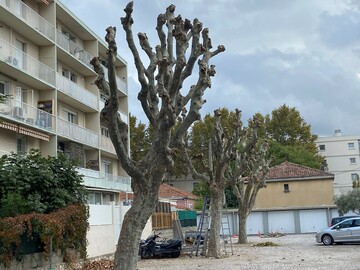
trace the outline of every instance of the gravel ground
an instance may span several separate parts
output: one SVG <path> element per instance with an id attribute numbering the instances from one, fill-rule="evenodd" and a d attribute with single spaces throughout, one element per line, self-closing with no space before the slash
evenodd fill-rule
<path id="1" fill-rule="evenodd" d="M 221 259 L 208 259 L 200 256 L 196 257 L 191 257 L 185 253 L 178 258 L 174 259 L 157 259 L 143 260 L 139 259 L 138 266 L 138 270 L 152 270 L 169 269 L 173 270 L 196 269 L 225 269 L 229 270 L 236 269 L 251 269 L 256 270 L 260 269 L 269 270 L 294 270 L 301 269 L 332 270 L 336 269 L 356 270 L 360 269 L 360 244 L 350 244 L 326 246 L 316 243 L 314 234 L 302 234 L 300 235 L 287 235 L 279 237 L 264 237 L 252 236 L 248 237 L 249 243 L 244 245 L 233 244 L 234 255 L 230 255 Z M 279 246 L 253 246 L 259 243 L 268 242 L 273 242 Z"/>

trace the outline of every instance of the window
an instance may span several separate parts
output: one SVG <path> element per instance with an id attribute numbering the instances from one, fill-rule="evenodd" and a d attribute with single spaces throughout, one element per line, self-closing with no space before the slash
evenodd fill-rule
<path id="1" fill-rule="evenodd" d="M 74 112 L 69 111 L 66 109 L 64 109 L 64 113 L 65 119 L 66 120 L 72 123 L 77 124 L 77 114 Z"/>
<path id="2" fill-rule="evenodd" d="M 62 71 L 62 75 L 72 81 L 76 83 L 77 81 L 77 75 L 74 73 L 66 69 L 63 69 Z"/>
<path id="3" fill-rule="evenodd" d="M 94 196 L 95 194 L 94 198 L 95 196 L 95 204 L 97 205 L 101 205 L 102 203 L 102 194 L 100 193 L 95 193 Z"/>
<path id="4" fill-rule="evenodd" d="M 289 184 L 284 184 L 284 191 L 285 193 L 290 192 L 289 188 Z"/>
<path id="5" fill-rule="evenodd" d="M 335 227 L 338 227 L 340 229 L 344 228 L 348 228 L 351 227 L 351 226 L 353 222 L 353 220 L 346 220 L 337 226 Z"/>
<path id="6" fill-rule="evenodd" d="M 356 164 L 356 158 L 350 158 L 350 164 Z"/>
<path id="7" fill-rule="evenodd" d="M 68 121 L 72 123 L 76 123 L 76 115 L 72 113 L 69 112 L 68 115 Z"/>
<path id="8" fill-rule="evenodd" d="M 350 143 L 348 143 L 348 149 L 355 149 L 354 143 L 352 142 Z"/>
<path id="9" fill-rule="evenodd" d="M 4 82 L 0 81 L 0 94 L 5 95 L 10 95 L 10 82 Z"/>
<path id="10" fill-rule="evenodd" d="M 5 91 L 5 83 L 4 82 L 0 82 L 0 94 L 5 95 L 6 94 Z"/>
<path id="11" fill-rule="evenodd" d="M 319 150 L 321 151 L 325 151 L 325 145 L 319 145 Z"/>
<path id="12" fill-rule="evenodd" d="M 104 171 L 106 174 L 112 174 L 111 166 L 111 162 L 107 161 L 103 161 L 103 165 Z"/>
<path id="13" fill-rule="evenodd" d="M 101 205 L 102 203 L 102 193 L 92 192 L 90 194 L 89 192 L 87 198 L 88 204 L 94 204 Z"/>
<path id="14" fill-rule="evenodd" d="M 101 127 L 101 135 L 106 137 L 110 137 L 108 128 L 104 127 Z"/>
<path id="15" fill-rule="evenodd" d="M 357 219 L 353 220 L 352 228 L 353 227 L 359 227 L 360 225 L 360 219 Z"/>
<path id="16" fill-rule="evenodd" d="M 18 136 L 16 139 L 17 143 L 17 153 L 25 153 L 26 151 L 26 138 L 22 136 Z"/>
<path id="17" fill-rule="evenodd" d="M 22 88 L 20 86 L 16 86 L 15 95 L 14 100 L 15 98 L 15 106 L 18 107 L 22 107 Z"/>
<path id="18" fill-rule="evenodd" d="M 354 181 L 359 180 L 359 175 L 356 173 L 352 173 L 351 176 L 351 180 Z"/>
<path id="19" fill-rule="evenodd" d="M 26 52 L 25 47 L 26 47 L 25 43 L 22 42 L 18 40 L 16 40 L 15 43 L 16 48 L 17 48 L 15 52 L 15 56 L 12 63 L 15 66 L 23 69 L 24 67 L 25 69 L 25 63 L 24 52 Z"/>

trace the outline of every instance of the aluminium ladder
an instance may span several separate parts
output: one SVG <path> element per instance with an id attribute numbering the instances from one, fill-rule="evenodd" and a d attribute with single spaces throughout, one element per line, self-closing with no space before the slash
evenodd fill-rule
<path id="1" fill-rule="evenodd" d="M 231 253 L 232 256 L 233 254 L 233 250 L 232 239 L 231 230 L 230 226 L 228 208 L 227 209 L 226 199 L 225 202 L 224 206 L 225 210 L 225 215 L 224 217 L 224 212 L 222 213 L 221 220 L 221 225 L 222 235 L 224 246 L 224 251 L 225 255 L 229 253 L 227 250 L 227 246 L 230 246 Z"/>
<path id="2" fill-rule="evenodd" d="M 209 213 L 207 210 L 209 203 L 209 198 L 205 196 L 203 204 L 199 222 L 193 244 L 192 250 L 190 256 L 192 257 L 194 251 L 196 251 L 195 255 L 198 256 L 200 247 L 201 244 L 202 246 L 202 250 L 201 255 L 205 255 L 207 243 L 207 240 L 208 232 L 210 228 L 210 218 Z"/>
<path id="3" fill-rule="evenodd" d="M 208 209 L 210 210 L 209 206 L 210 202 L 210 198 L 206 197 L 205 196 L 203 204 L 200 218 L 196 234 L 194 238 L 193 247 L 190 256 L 192 256 L 194 251 L 196 256 L 198 256 L 200 247 L 202 244 L 202 249 L 200 255 L 206 255 L 208 238 L 208 234 L 211 226 L 211 221 Z M 224 253 L 226 254 L 230 253 L 233 255 L 232 237 L 227 206 L 225 200 L 225 212 L 226 213 L 222 212 L 221 219 L 221 235 L 223 239 L 224 247 Z M 229 245 L 231 251 L 227 252 L 227 248 Z"/>

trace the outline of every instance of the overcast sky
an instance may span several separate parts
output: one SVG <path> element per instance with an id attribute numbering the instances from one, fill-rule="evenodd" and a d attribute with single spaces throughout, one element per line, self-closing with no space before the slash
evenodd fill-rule
<path id="1" fill-rule="evenodd" d="M 213 58 L 211 63 L 216 65 L 216 75 L 212 80 L 212 88 L 207 90 L 204 97 L 208 101 L 203 105 L 202 116 L 220 107 L 226 107 L 232 110 L 239 107 L 243 112 L 243 121 L 247 120 L 255 113 L 269 114 L 275 109 L 284 104 L 297 109 L 307 123 L 311 125 L 313 133 L 322 136 L 332 136 L 335 129 L 341 129 L 343 135 L 360 135 L 360 1 L 354 0 L 177 0 L 135 0 L 133 33 L 146 32 L 153 48 L 158 44 L 155 34 L 156 18 L 159 13 L 164 13 L 167 6 L 173 3 L 176 7 L 175 14 L 191 20 L 198 18 L 204 26 L 209 28 L 213 46 L 224 44 L 226 51 Z M 109 26 L 117 26 L 118 53 L 128 62 L 129 100 L 130 112 L 143 122 L 147 122 L 137 99 L 138 87 L 133 59 L 125 42 L 123 30 L 119 19 L 124 16 L 123 10 L 128 2 L 123 0 L 60 0 L 67 7 L 101 38 L 105 37 L 105 29 Z"/>

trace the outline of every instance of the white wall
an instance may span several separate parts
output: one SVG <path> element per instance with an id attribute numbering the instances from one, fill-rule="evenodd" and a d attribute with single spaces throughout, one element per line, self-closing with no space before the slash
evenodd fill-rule
<path id="1" fill-rule="evenodd" d="M 111 204 L 109 205 L 89 205 L 89 213 L 90 215 L 89 220 L 90 228 L 87 235 L 88 245 L 87 249 L 88 257 L 96 257 L 108 254 L 115 253 L 116 247 L 120 233 L 122 224 L 125 214 L 130 208 L 130 206 L 118 205 Z M 145 227 L 142 234 L 141 239 L 146 239 L 152 232 L 152 223 L 150 218 Z"/>
<path id="2" fill-rule="evenodd" d="M 333 136 L 329 137 L 319 137 L 316 142 L 316 146 L 325 145 L 325 150 L 319 150 L 320 155 L 326 158 L 329 172 L 335 174 L 334 185 L 334 194 L 337 195 L 352 190 L 352 183 L 351 174 L 356 173 L 360 175 L 360 160 L 359 155 L 360 151 L 359 146 L 360 136 Z M 355 158 L 356 163 L 350 164 L 350 158 Z M 353 143 L 354 148 L 349 148 L 349 143 Z"/>

